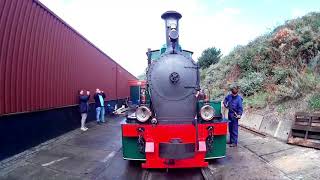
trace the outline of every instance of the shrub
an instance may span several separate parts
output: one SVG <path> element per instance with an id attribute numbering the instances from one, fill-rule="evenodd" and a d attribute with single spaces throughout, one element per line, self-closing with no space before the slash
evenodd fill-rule
<path id="1" fill-rule="evenodd" d="M 207 73 L 206 69 L 201 69 L 200 72 L 200 77 L 201 81 L 204 81 L 207 75 Z"/>
<path id="2" fill-rule="evenodd" d="M 265 77 L 266 76 L 261 73 L 254 72 L 250 73 L 246 76 L 239 80 L 239 84 L 241 88 L 241 90 L 245 96 L 249 96 L 254 94 L 256 92 L 260 90 L 261 90 Z"/>
<path id="3" fill-rule="evenodd" d="M 284 84 L 286 85 L 280 84 L 282 85 L 278 85 L 277 90 L 275 93 L 277 103 L 278 102 L 285 101 L 298 98 L 299 97 L 302 95 L 299 89 L 294 85 Z"/>
<path id="4" fill-rule="evenodd" d="M 281 84 L 285 83 L 285 81 L 289 74 L 288 70 L 281 67 L 276 67 L 272 70 L 273 74 L 273 78 L 276 84 Z"/>
<path id="5" fill-rule="evenodd" d="M 266 107 L 266 106 L 268 102 L 267 102 L 269 95 L 269 94 L 265 92 L 261 92 L 256 94 L 255 94 L 252 96 L 244 98 L 244 105 L 249 107 L 256 108 L 262 108 Z"/>
<path id="6" fill-rule="evenodd" d="M 285 112 L 286 108 L 283 104 L 279 104 L 281 105 L 277 106 L 277 112 L 280 113 L 281 113 Z"/>
<path id="7" fill-rule="evenodd" d="M 218 88 L 212 88 L 210 92 L 210 98 L 216 100 L 223 100 L 225 94 L 224 93 L 222 89 Z"/>
<path id="8" fill-rule="evenodd" d="M 309 28 L 308 26 L 302 29 L 301 30 L 302 43 L 306 43 L 311 41 L 313 38 L 313 34 L 311 28 Z"/>
<path id="9" fill-rule="evenodd" d="M 242 71 L 247 72 L 252 72 L 253 70 L 253 64 L 252 66 L 254 55 L 257 54 L 253 51 L 255 50 L 250 49 L 246 49 L 244 53 L 242 54 L 240 54 L 241 59 L 240 60 L 238 63 L 238 64 Z"/>
<path id="10" fill-rule="evenodd" d="M 311 91 L 317 88 L 317 86 L 320 82 L 320 79 L 316 77 L 310 69 L 307 69 L 305 74 L 298 77 L 300 78 L 296 81 L 299 82 L 299 87 L 303 92 L 307 92 L 306 93 Z"/>
<path id="11" fill-rule="evenodd" d="M 320 93 L 316 93 L 318 94 L 313 94 L 315 95 L 311 96 L 308 102 L 309 107 L 314 110 L 320 110 Z"/>

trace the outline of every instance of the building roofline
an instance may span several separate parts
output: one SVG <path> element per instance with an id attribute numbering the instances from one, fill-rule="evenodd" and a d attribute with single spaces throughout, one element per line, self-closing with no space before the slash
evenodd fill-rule
<path id="1" fill-rule="evenodd" d="M 54 17 L 60 21 L 62 23 L 68 28 L 78 35 L 79 36 L 93 47 L 96 49 L 105 56 L 115 63 L 123 69 L 127 71 L 129 74 L 138 79 L 138 78 L 131 73 L 126 69 L 123 67 L 108 55 L 103 51 L 100 49 L 85 37 L 71 26 L 51 10 L 38 0 L 33 0 L 33 2 L 37 3 L 39 6 L 49 13 Z"/>

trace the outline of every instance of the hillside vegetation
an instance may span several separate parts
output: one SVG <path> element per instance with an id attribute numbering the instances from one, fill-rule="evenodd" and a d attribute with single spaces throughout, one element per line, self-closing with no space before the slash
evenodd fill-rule
<path id="1" fill-rule="evenodd" d="M 225 56 L 216 64 L 212 65 L 208 68 L 201 71 L 201 80 L 202 86 L 209 89 L 212 97 L 216 99 L 220 99 L 228 92 L 228 87 L 232 82 L 236 82 L 240 85 L 243 96 L 245 96 L 245 104 L 250 107 L 257 108 L 262 108 L 271 105 L 275 105 L 296 100 L 307 102 L 309 109 L 320 109 L 320 18 L 320 13 L 310 13 L 303 17 L 288 21 L 283 25 L 276 28 L 271 32 L 261 36 L 244 46 L 238 46 L 226 56 Z"/>

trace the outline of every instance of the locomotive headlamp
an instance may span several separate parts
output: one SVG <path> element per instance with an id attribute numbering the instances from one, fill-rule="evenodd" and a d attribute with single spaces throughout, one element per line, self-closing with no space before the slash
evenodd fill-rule
<path id="1" fill-rule="evenodd" d="M 210 105 L 204 105 L 200 110 L 200 115 L 203 120 L 208 121 L 212 120 L 214 116 L 215 112 L 214 108 Z"/>
<path id="2" fill-rule="evenodd" d="M 152 113 L 150 109 L 148 107 L 144 106 L 141 106 L 137 108 L 136 111 L 136 116 L 137 120 L 141 122 L 145 122 L 151 117 Z"/>
<path id="3" fill-rule="evenodd" d="M 170 40 L 172 41 L 173 40 L 177 40 L 179 36 L 178 31 L 177 31 L 174 29 L 172 29 L 169 33 Z"/>

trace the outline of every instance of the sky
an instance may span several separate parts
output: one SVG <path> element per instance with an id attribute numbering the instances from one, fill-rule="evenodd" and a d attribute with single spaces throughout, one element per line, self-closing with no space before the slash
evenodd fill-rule
<path id="1" fill-rule="evenodd" d="M 259 36 L 272 30 L 279 25 L 283 24 L 287 20 L 305 15 L 310 12 L 320 12 L 320 0 L 39 0 L 45 5 L 66 22 L 135 76 L 142 74 L 147 66 L 147 59 L 146 52 L 149 47 L 154 50 L 160 48 L 165 42 L 164 22 L 161 18 L 162 13 L 169 10 L 175 10 L 182 14 L 182 18 L 180 21 L 180 43 L 182 48 L 194 52 L 193 57 L 196 61 L 204 49 L 211 47 L 216 47 L 222 50 L 223 55 L 227 55 L 236 45 L 244 45 Z"/>

